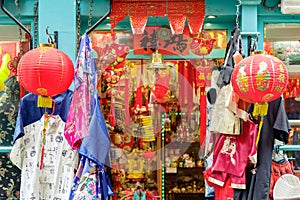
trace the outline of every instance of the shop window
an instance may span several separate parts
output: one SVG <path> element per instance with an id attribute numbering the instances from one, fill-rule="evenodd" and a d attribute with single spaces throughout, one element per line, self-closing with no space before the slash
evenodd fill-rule
<path id="1" fill-rule="evenodd" d="M 299 24 L 294 24 L 283 23 L 279 24 L 265 24 L 265 40 L 264 45 L 266 53 L 272 54 L 282 60 L 285 64 L 288 70 L 289 74 L 289 80 L 287 88 L 283 95 L 285 108 L 288 118 L 292 127 L 290 134 L 289 141 L 288 145 L 299 145 L 300 115 L 300 45 L 299 34 L 300 28 Z M 293 163 L 295 168 L 296 173 L 299 177 L 300 158 L 299 153 L 300 153 L 300 149 L 295 148 L 295 146 L 289 149 L 289 147 L 285 148 L 285 153 Z"/>
<path id="2" fill-rule="evenodd" d="M 202 56 L 196 59 L 189 58 L 189 51 L 185 52 L 192 38 L 188 35 L 172 37 L 166 28 L 158 27 L 146 27 L 147 35 L 134 37 L 130 32 L 124 31 L 109 32 L 95 31 L 91 34 L 94 51 L 97 58 L 97 66 L 102 73 L 98 83 L 98 88 L 101 98 L 102 111 L 108 127 L 112 143 L 111 148 L 111 161 L 112 167 L 111 174 L 115 195 L 114 199 L 131 199 L 138 181 L 146 190 L 150 200 L 153 195 L 157 199 L 172 199 L 175 193 L 185 194 L 185 199 L 200 199 L 204 198 L 203 162 L 200 158 L 201 151 L 199 143 L 200 109 L 200 94 L 205 94 L 200 88 L 211 87 L 211 74 L 222 62 L 223 58 L 206 59 Z M 214 49 L 226 49 L 227 30 L 206 31 L 206 38 L 215 38 L 219 41 L 214 45 Z M 152 41 L 156 38 L 151 34 L 156 32 L 160 34 L 158 40 Z M 168 56 L 173 56 L 173 59 L 163 59 Z M 156 55 L 155 49 L 158 44 L 158 51 Z M 206 129 L 206 122 L 203 123 Z M 158 57 L 153 58 L 153 54 Z"/>
<path id="3" fill-rule="evenodd" d="M 29 41 L 24 31 L 19 29 L 18 25 L 0 25 L 0 66 L 1 64 L 0 73 L 0 172 L 1 170 L 0 177 L 1 181 L 0 188 L 0 199 L 18 199 L 19 195 L 21 177 L 19 168 L 13 165 L 9 158 L 9 154 L 13 141 L 13 137 L 16 119 L 17 117 L 19 102 L 19 84 L 16 80 L 15 76 L 17 63 L 20 57 L 20 51 L 25 52 L 29 50 Z"/>

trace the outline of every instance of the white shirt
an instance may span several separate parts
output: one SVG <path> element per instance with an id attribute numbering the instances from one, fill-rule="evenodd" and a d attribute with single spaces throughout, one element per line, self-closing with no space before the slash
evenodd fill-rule
<path id="1" fill-rule="evenodd" d="M 57 115 L 49 118 L 49 124 L 46 129 L 46 137 L 45 150 L 43 164 L 43 168 L 40 170 L 40 166 L 42 143 L 42 132 L 44 125 L 45 118 L 44 116 L 39 120 L 24 127 L 24 136 L 16 140 L 10 155 L 11 161 L 22 170 L 21 177 L 20 200 L 27 200 L 31 199 L 40 200 L 65 200 L 69 198 L 70 190 L 73 183 L 74 173 L 74 169 L 77 165 L 78 161 L 78 155 L 76 151 L 72 151 L 64 136 L 64 130 L 65 122 L 61 119 L 59 115 Z"/>

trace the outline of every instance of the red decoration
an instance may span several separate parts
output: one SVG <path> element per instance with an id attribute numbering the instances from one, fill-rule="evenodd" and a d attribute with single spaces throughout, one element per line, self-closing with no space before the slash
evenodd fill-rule
<path id="1" fill-rule="evenodd" d="M 156 100 L 158 100 L 162 101 L 167 93 L 169 89 L 169 85 L 170 77 L 168 74 L 164 74 L 160 75 L 158 71 L 156 74 L 155 72 L 155 81 L 154 85 L 151 90 L 155 97 L 153 98 Z"/>
<path id="2" fill-rule="evenodd" d="M 195 37 L 197 38 L 193 38 L 191 43 L 190 46 L 191 51 L 195 54 L 200 56 L 204 56 L 210 54 L 213 48 L 214 44 L 216 40 L 214 39 L 199 38 Z"/>
<path id="3" fill-rule="evenodd" d="M 200 1 L 196 1 L 198 2 L 186 2 L 187 6 L 187 10 L 190 12 L 187 12 L 187 17 L 188 25 L 190 29 L 190 33 L 193 34 L 197 34 L 201 32 L 204 23 L 205 11 L 205 6 L 204 2 Z"/>
<path id="4" fill-rule="evenodd" d="M 291 79 L 289 79 L 287 86 L 287 88 L 285 92 L 284 93 L 284 98 L 292 98 L 297 97 L 300 93 L 300 80 L 298 76 L 296 76 Z"/>
<path id="5" fill-rule="evenodd" d="M 41 96 L 54 96 L 64 92 L 68 89 L 72 82 L 74 75 L 74 67 L 72 62 L 70 58 L 63 52 L 55 48 L 48 46 L 41 46 L 37 48 L 29 51 L 23 55 L 18 65 L 18 70 L 19 80 L 21 84 L 26 90 Z"/>
<path id="6" fill-rule="evenodd" d="M 129 46 L 125 45 L 113 43 L 114 44 L 109 44 L 103 48 L 96 48 L 99 58 L 99 62 L 97 63 L 100 68 L 103 72 L 103 79 L 109 84 L 115 85 L 118 81 L 119 82 L 121 76 L 122 76 L 124 68 L 126 61 L 126 56 L 129 52 Z"/>
<path id="7" fill-rule="evenodd" d="M 165 27 L 151 26 L 147 26 L 144 31 L 144 34 L 135 35 L 133 39 L 134 41 L 134 54 L 152 54 L 153 50 L 150 49 L 153 48 L 158 48 L 158 52 L 165 55 L 188 55 L 189 53 L 189 43 L 190 37 L 189 30 L 187 26 L 184 27 L 183 34 L 178 34 L 172 35 L 171 33 L 171 29 Z"/>
<path id="8" fill-rule="evenodd" d="M 192 1 L 188 1 L 182 2 L 181 0 L 169 1 L 147 0 L 132 1 L 130 0 L 113 0 L 112 12 L 110 16 L 111 29 L 114 30 L 116 24 L 122 21 L 128 14 L 130 17 L 130 21 L 134 32 L 143 30 L 143 26 L 147 20 L 146 17 L 151 16 L 164 16 L 168 15 L 168 19 L 171 26 L 172 32 L 177 34 L 182 33 L 184 25 L 187 17 L 188 21 L 188 26 L 189 24 L 191 34 L 195 34 L 200 33 L 203 24 L 205 13 L 205 0 Z"/>
<path id="9" fill-rule="evenodd" d="M 287 86 L 288 80 L 288 75 L 287 68 L 281 60 L 274 56 L 261 54 L 259 54 L 248 57 L 237 64 L 233 71 L 232 76 L 232 84 L 234 91 L 238 94 L 241 99 L 250 103 L 266 103 L 276 99 L 282 95 L 285 90 Z"/>
<path id="10" fill-rule="evenodd" d="M 148 19 L 147 12 L 147 7 L 144 5 L 140 3 L 136 3 L 134 4 L 130 4 L 129 16 L 130 22 L 132 28 L 133 34 L 143 34 Z"/>
<path id="11" fill-rule="evenodd" d="M 288 74 L 287 69 L 282 61 L 276 57 L 269 55 L 261 54 L 257 54 L 246 58 L 238 63 L 233 70 L 231 80 L 233 89 L 238 95 L 241 99 L 245 101 L 250 103 L 254 103 L 254 109 L 252 115 L 255 117 L 260 117 L 259 127 L 256 145 L 258 145 L 259 140 L 264 118 L 267 114 L 268 110 L 268 102 L 272 101 L 280 97 L 286 89 L 288 81 Z"/>

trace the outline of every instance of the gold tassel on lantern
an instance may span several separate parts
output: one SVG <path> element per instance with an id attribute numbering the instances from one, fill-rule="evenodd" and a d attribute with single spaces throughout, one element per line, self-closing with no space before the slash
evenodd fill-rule
<path id="1" fill-rule="evenodd" d="M 256 141 L 256 145 L 258 145 L 259 140 L 260 136 L 263 123 L 264 118 L 267 114 L 268 110 L 268 103 L 257 103 L 254 105 L 253 116 L 256 117 L 260 116 L 261 118 L 260 120 L 258 133 Z"/>
<path id="2" fill-rule="evenodd" d="M 52 108 L 52 98 L 47 96 L 40 96 L 39 94 L 37 104 L 38 107 L 48 108 Z"/>

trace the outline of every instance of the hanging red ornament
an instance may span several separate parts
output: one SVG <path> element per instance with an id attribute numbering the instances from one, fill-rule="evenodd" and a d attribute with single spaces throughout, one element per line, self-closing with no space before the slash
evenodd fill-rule
<path id="1" fill-rule="evenodd" d="M 255 104 L 254 107 L 253 116 L 260 116 L 261 118 L 258 134 L 257 141 L 256 143 L 258 144 L 259 137 L 261 130 L 264 117 L 267 115 L 268 107 L 268 102 L 272 101 L 280 97 L 286 89 L 289 77 L 288 76 L 288 72 L 286 67 L 282 61 L 276 57 L 269 55 L 261 54 L 257 54 L 248 57 L 239 62 L 235 67 L 232 73 L 231 81 L 232 83 L 233 89 L 238 95 L 241 99 L 247 102 Z"/>
<path id="2" fill-rule="evenodd" d="M 154 95 L 156 100 L 158 100 L 162 101 L 167 93 L 169 89 L 169 87 L 170 75 L 168 74 L 160 75 L 159 72 L 155 72 L 155 81 L 154 86 L 153 86 L 151 91 Z"/>
<path id="3" fill-rule="evenodd" d="M 199 0 L 195 2 L 186 2 L 187 8 L 187 18 L 188 24 L 190 31 L 191 34 L 197 34 L 201 33 L 204 21 L 205 13 L 205 3 L 203 0 Z"/>
<path id="4" fill-rule="evenodd" d="M 132 29 L 133 34 L 143 34 L 145 29 L 148 18 L 147 11 L 147 7 L 145 4 L 139 3 L 130 4 L 129 15 L 130 22 Z"/>
<path id="5" fill-rule="evenodd" d="M 214 38 L 211 38 L 210 34 L 206 32 L 202 32 L 199 37 L 196 37 L 192 38 L 192 41 L 190 45 L 190 48 L 193 53 L 200 56 L 204 56 L 210 54 L 216 41 Z"/>
<path id="6" fill-rule="evenodd" d="M 74 75 L 74 67 L 72 62 L 70 58 L 63 52 L 55 48 L 54 49 L 54 45 L 46 44 L 42 44 L 37 48 L 29 51 L 23 55 L 18 64 L 18 72 L 19 80 L 22 86 L 28 91 L 44 97 L 51 97 L 62 93 L 66 91 L 72 83 Z M 43 99 L 46 101 L 39 103 L 44 104 L 40 107 L 52 107 L 52 100 Z"/>
<path id="7" fill-rule="evenodd" d="M 232 73 L 232 83 L 234 91 L 239 95 L 241 99 L 250 103 L 264 103 L 272 101 L 278 98 L 285 90 L 287 86 L 288 80 L 288 75 L 287 68 L 281 60 L 274 56 L 261 54 L 250 56 L 238 63 L 234 69 Z"/>
<path id="8" fill-rule="evenodd" d="M 204 82 L 203 80 L 203 85 L 200 86 L 200 100 L 199 104 L 200 110 L 200 146 L 201 146 L 205 145 L 206 135 L 206 122 L 207 118 L 206 113 L 207 112 L 206 109 L 206 87 Z"/>

